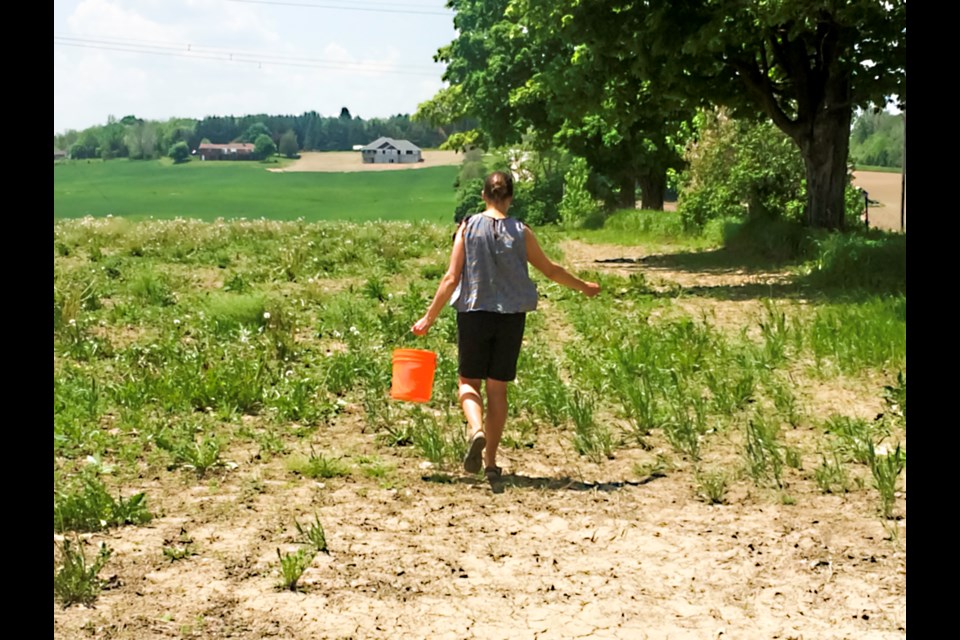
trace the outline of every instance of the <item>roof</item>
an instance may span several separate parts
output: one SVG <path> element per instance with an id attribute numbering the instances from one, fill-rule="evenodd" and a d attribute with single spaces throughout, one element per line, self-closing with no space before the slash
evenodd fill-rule
<path id="1" fill-rule="evenodd" d="M 381 137 L 362 148 L 362 150 L 378 150 L 384 148 L 393 148 L 402 151 L 412 150 L 415 151 L 420 151 L 420 148 L 407 140 L 397 140 L 387 137 Z"/>
<path id="2" fill-rule="evenodd" d="M 243 150 L 254 151 L 256 145 L 249 143 L 232 143 L 224 144 L 202 143 L 198 146 L 200 150 L 209 149 L 238 150 Z"/>

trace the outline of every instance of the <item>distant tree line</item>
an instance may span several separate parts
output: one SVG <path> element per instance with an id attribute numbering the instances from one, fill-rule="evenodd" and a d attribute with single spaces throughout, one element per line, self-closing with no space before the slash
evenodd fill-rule
<path id="1" fill-rule="evenodd" d="M 850 158 L 853 163 L 859 165 L 898 168 L 902 167 L 904 156 L 905 124 L 903 114 L 892 114 L 886 111 L 865 110 L 856 115 L 851 131 L 850 148 Z"/>
<path id="2" fill-rule="evenodd" d="M 345 106 L 338 116 L 325 117 L 312 110 L 299 116 L 281 116 L 261 114 L 242 116 L 209 116 L 203 119 L 173 118 L 166 121 L 149 121 L 130 115 L 120 119 L 110 116 L 105 125 L 94 126 L 81 131 L 71 130 L 54 135 L 54 148 L 67 151 L 71 158 L 115 158 L 148 159 L 171 155 L 176 144 L 183 142 L 192 152 L 203 142 L 222 144 L 234 142 L 256 143 L 260 136 L 267 135 L 283 155 L 293 156 L 300 151 L 350 151 L 354 145 L 365 145 L 382 136 L 407 140 L 423 148 L 436 148 L 451 134 L 474 126 L 469 121 L 444 128 L 410 120 L 408 115 L 399 114 L 388 118 L 375 118 L 367 120 L 352 116 Z"/>

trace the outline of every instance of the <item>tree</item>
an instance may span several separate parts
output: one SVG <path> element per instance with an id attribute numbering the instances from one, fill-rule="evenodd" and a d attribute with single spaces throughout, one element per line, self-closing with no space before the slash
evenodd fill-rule
<path id="1" fill-rule="evenodd" d="M 904 114 L 894 114 L 884 111 L 865 110 L 856 115 L 851 132 L 850 153 L 852 161 L 858 164 L 901 168 L 903 162 L 905 138 Z"/>
<path id="2" fill-rule="evenodd" d="M 254 154 L 257 159 L 263 160 L 268 158 L 275 154 L 277 149 L 271 137 L 266 134 L 261 134 L 254 143 Z"/>
<path id="3" fill-rule="evenodd" d="M 126 126 L 126 132 L 124 140 L 129 151 L 129 156 L 133 159 L 149 159 L 154 157 L 156 151 L 157 141 L 157 129 L 155 123 L 140 120 Z"/>
<path id="4" fill-rule="evenodd" d="M 186 141 L 179 141 L 172 145 L 169 152 L 169 156 L 173 159 L 175 164 L 184 162 L 190 157 L 190 151 Z"/>
<path id="5" fill-rule="evenodd" d="M 680 146 L 673 141 L 681 123 L 693 115 L 693 109 L 669 96 L 650 91 L 650 82 L 632 73 L 632 61 L 625 55 L 612 55 L 600 46 L 596 55 L 590 34 L 573 28 L 566 12 L 553 11 L 552 4 L 526 1 L 452 0 L 459 38 L 439 51 L 435 59 L 448 63 L 444 78 L 451 84 L 419 107 L 417 117 L 437 125 L 472 115 L 478 122 L 477 130 L 451 135 L 445 146 L 451 148 L 513 144 L 525 137 L 537 152 L 558 145 L 587 160 L 593 170 L 614 184 L 620 206 L 634 207 L 637 187 L 640 182 L 644 208 L 662 209 L 667 170 L 681 167 Z"/>
<path id="6" fill-rule="evenodd" d="M 264 123 L 260 122 L 255 122 L 247 128 L 241 136 L 240 141 L 246 143 L 255 142 L 262 135 L 266 135 L 272 139 L 272 133 Z"/>
<path id="7" fill-rule="evenodd" d="M 812 227 L 843 228 L 851 115 L 857 106 L 884 105 L 895 95 L 905 108 L 906 0 L 773 0 L 766 2 L 744 2 L 740 0 L 649 0 L 643 3 L 606 0 L 590 3 L 588 12 L 578 0 L 562 0 L 559 5 L 576 28 L 588 31 L 604 17 L 615 15 L 616 20 L 604 20 L 604 41 L 636 60 L 632 72 L 642 79 L 672 78 L 668 87 L 692 102 L 728 105 L 737 117 L 767 117 L 795 142 L 803 159 L 807 186 L 805 222 Z"/>
<path id="8" fill-rule="evenodd" d="M 799 151 L 789 138 L 769 121 L 735 120 L 723 109 L 700 112 L 695 120 L 696 138 L 687 148 L 687 167 L 680 175 L 681 191 L 678 209 L 685 227 L 702 229 L 709 220 L 717 218 L 782 219 L 798 222 L 802 217 L 805 194 L 803 187 L 804 166 Z"/>
<path id="9" fill-rule="evenodd" d="M 281 136 L 278 147 L 280 153 L 289 158 L 293 158 L 297 156 L 299 149 L 295 132 L 291 129 L 286 132 Z"/>

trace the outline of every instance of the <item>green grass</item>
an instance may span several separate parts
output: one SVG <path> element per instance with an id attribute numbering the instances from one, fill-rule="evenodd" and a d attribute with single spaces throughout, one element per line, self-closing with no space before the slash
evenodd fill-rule
<path id="1" fill-rule="evenodd" d="M 684 230 L 678 212 L 623 209 L 614 212 L 606 219 L 602 228 L 591 230 L 573 230 L 565 232 L 565 237 L 577 239 L 593 243 L 612 244 L 624 246 L 633 246 L 641 244 L 668 244 L 675 249 L 682 248 L 693 250 L 716 246 L 719 239 L 717 235 L 705 234 L 687 234 Z"/>
<path id="2" fill-rule="evenodd" d="M 318 221 L 323 220 L 426 220 L 443 223 L 452 221 L 454 202 L 453 184 L 459 167 L 447 166 L 400 171 L 333 173 L 310 172 L 276 173 L 266 171 L 267 165 L 256 162 L 191 162 L 174 166 L 169 160 L 137 161 L 119 159 L 110 161 L 73 161 L 54 165 L 54 218 L 103 217 L 110 215 L 133 220 L 147 218 L 195 218 L 208 221 L 233 218 Z"/>

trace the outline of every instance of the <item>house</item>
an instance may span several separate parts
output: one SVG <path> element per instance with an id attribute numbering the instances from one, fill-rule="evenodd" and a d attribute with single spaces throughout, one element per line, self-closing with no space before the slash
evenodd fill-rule
<path id="1" fill-rule="evenodd" d="M 363 163 L 413 163 L 422 161 L 421 150 L 415 145 L 406 140 L 396 140 L 386 137 L 381 137 L 371 143 L 361 148 Z"/>
<path id="2" fill-rule="evenodd" d="M 202 160 L 229 160 L 252 159 L 255 146 L 249 143 L 235 143 L 223 144 L 201 143 L 197 152 Z"/>
<path id="3" fill-rule="evenodd" d="M 67 158 L 67 152 L 63 150 L 58 149 L 54 149 L 54 161 L 65 159 Z"/>

